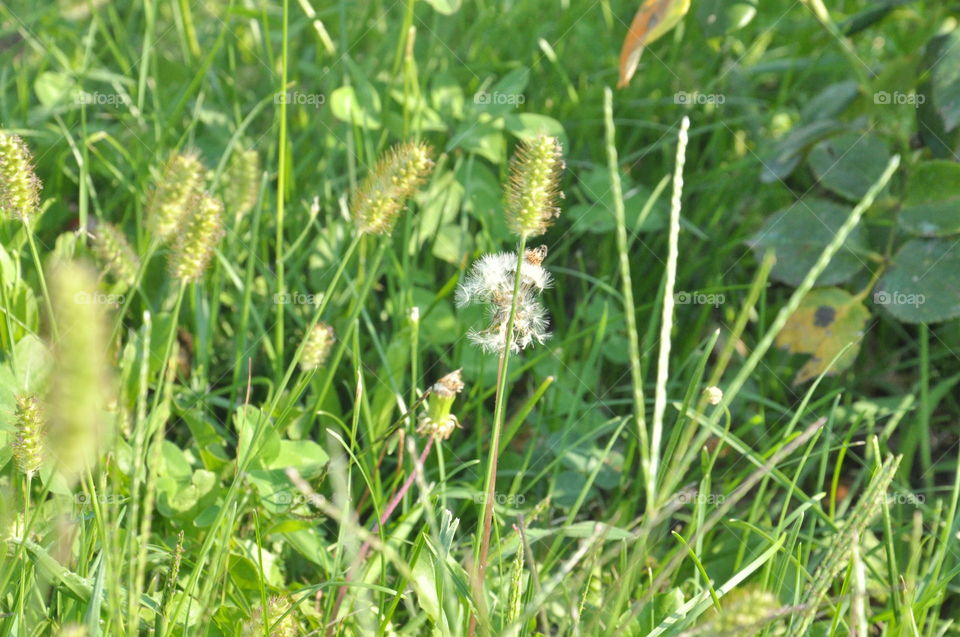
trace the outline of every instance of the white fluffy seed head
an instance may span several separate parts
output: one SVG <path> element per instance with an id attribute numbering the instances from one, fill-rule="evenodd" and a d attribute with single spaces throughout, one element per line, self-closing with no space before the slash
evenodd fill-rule
<path id="1" fill-rule="evenodd" d="M 497 253 L 485 255 L 475 262 L 466 278 L 458 287 L 456 293 L 456 304 L 461 307 L 474 303 L 497 303 L 503 297 L 510 297 L 513 291 L 516 269 L 517 257 L 515 253 Z M 551 286 L 551 275 L 540 263 L 533 263 L 525 259 L 521 265 L 520 291 L 540 292 Z"/>

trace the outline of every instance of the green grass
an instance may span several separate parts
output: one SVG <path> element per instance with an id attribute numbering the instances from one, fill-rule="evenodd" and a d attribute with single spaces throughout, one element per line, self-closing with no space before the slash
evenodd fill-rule
<path id="1" fill-rule="evenodd" d="M 926 40 L 952 25 L 950 3 L 910 2 L 847 38 L 847 20 L 876 3 L 848 0 L 830 4 L 769 0 L 744 28 L 711 38 L 698 0 L 682 24 L 646 50 L 631 86 L 615 92 L 618 55 L 637 1 L 468 2 L 447 16 L 428 2 L 223 1 L 15 2 L 0 5 L 0 128 L 27 141 L 43 184 L 41 211 L 31 223 L 0 219 L 0 635 L 537 635 L 943 635 L 958 634 L 960 322 L 910 325 L 875 311 L 853 367 L 800 385 L 791 382 L 804 360 L 777 347 L 776 337 L 855 227 L 888 250 L 868 256 L 849 289 L 871 289 L 895 247 L 888 217 L 906 177 L 930 152 L 918 142 L 915 108 L 881 108 L 871 96 L 878 90 L 910 92 Z M 520 139 L 546 132 L 562 139 L 566 160 L 560 218 L 526 247 L 546 244 L 554 285 L 543 293 L 553 338 L 500 362 L 467 339 L 486 319 L 481 307 L 455 308 L 455 287 L 480 255 L 518 249 L 503 216 L 508 160 Z M 795 287 L 773 277 L 774 256 L 746 245 L 773 213 L 809 193 L 837 200 L 804 165 L 776 180 L 760 179 L 823 88 L 849 79 L 858 87 L 843 121 L 863 123 L 897 155 L 858 206 L 850 199 L 831 239 L 814 250 Z M 47 395 L 65 373 L 58 352 L 90 334 L 59 330 L 50 317 L 73 315 L 54 285 L 58 263 L 93 262 L 116 398 L 89 425 L 105 431 L 93 465 L 73 478 L 51 454 L 29 480 L 13 459 L 17 395 L 36 395 L 54 417 L 65 408 Z M 205 164 L 208 191 L 227 196 L 233 157 L 248 148 L 260 153 L 255 205 L 247 212 L 226 209 L 226 231 L 202 280 L 182 285 L 168 274 L 169 251 L 148 228 L 148 203 L 170 154 L 194 150 Z M 436 167 L 388 236 L 358 233 L 349 215 L 351 196 L 386 149 L 409 139 L 432 144 Z M 447 441 L 416 434 L 428 387 L 457 368 L 467 385 L 451 408 L 461 425 Z M 142 264 L 131 287 L 109 272 L 90 245 L 100 222 L 123 230 Z M 338 338 L 324 366 L 302 371 L 304 336 L 322 320 Z M 483 548 L 486 492 L 493 492 L 489 548 Z M 676 170 L 683 117 L 690 118 L 684 164 Z M 723 97 L 722 103 L 683 104 L 678 94 Z M 718 403 L 703 393 L 711 385 L 724 390 Z"/>

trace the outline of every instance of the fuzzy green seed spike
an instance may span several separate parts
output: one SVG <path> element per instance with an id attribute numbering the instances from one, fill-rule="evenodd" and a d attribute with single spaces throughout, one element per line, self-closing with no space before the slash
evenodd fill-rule
<path id="1" fill-rule="evenodd" d="M 129 287 L 134 285 L 140 265 L 139 258 L 120 229 L 111 224 L 101 223 L 97 228 L 93 240 L 92 248 L 99 262 L 103 264 L 118 280 Z"/>
<path id="2" fill-rule="evenodd" d="M 351 202 L 351 213 L 360 233 L 389 234 L 395 225 L 399 214 L 405 206 L 408 199 L 413 195 L 428 176 L 434 165 L 431 147 L 422 143 L 410 142 L 393 147 L 377 163 L 353 196 Z"/>
<path id="3" fill-rule="evenodd" d="M 261 166 L 259 153 L 253 149 L 249 149 L 242 152 L 234 154 L 224 176 L 225 182 L 225 187 L 223 192 L 226 208 L 232 215 L 241 216 L 253 209 L 256 204 L 259 191 L 260 182 Z"/>
<path id="4" fill-rule="evenodd" d="M 183 221 L 190 213 L 190 206 L 202 188 L 205 170 L 197 155 L 190 153 L 174 154 L 166 164 L 161 177 L 150 199 L 148 206 L 148 223 L 150 231 L 161 241 L 166 242 L 182 229 Z"/>
<path id="5" fill-rule="evenodd" d="M 336 340 L 334 330 L 330 325 L 321 322 L 315 325 L 313 329 L 306 337 L 306 341 L 300 363 L 302 371 L 308 371 L 317 369 L 324 365 L 329 355 Z"/>
<path id="6" fill-rule="evenodd" d="M 41 184 L 34 171 L 32 155 L 21 137 L 0 131 L 0 209 L 8 217 L 27 221 L 39 210 L 40 191 Z"/>
<path id="7" fill-rule="evenodd" d="M 15 422 L 16 426 L 16 437 L 11 445 L 15 462 L 18 468 L 29 477 L 33 476 L 40 467 L 43 457 L 43 450 L 45 442 L 45 425 L 39 404 L 35 396 L 31 395 L 16 396 Z"/>
<path id="8" fill-rule="evenodd" d="M 285 615 L 292 604 L 291 598 L 284 596 L 273 596 L 267 602 L 265 618 L 263 606 L 259 606 L 255 608 L 250 619 L 243 625 L 242 636 L 247 637 L 262 637 L 264 633 L 264 625 L 270 626 L 269 637 L 296 637 L 303 634 L 296 617 L 297 608 Z"/>
<path id="9" fill-rule="evenodd" d="M 107 408 L 115 398 L 112 374 L 109 367 L 105 309 L 97 300 L 97 276 L 93 268 L 84 263 L 67 261 L 58 265 L 51 275 L 52 305 L 59 336 L 53 341 L 54 364 L 48 402 L 50 451 L 58 469 L 71 484 L 95 464 L 110 433 L 103 424 L 110 421 Z"/>
<path id="10" fill-rule="evenodd" d="M 564 198 L 559 183 L 564 166 L 561 144 L 554 136 L 542 136 L 523 142 L 510 161 L 510 180 L 506 190 L 506 220 L 511 230 L 520 236 L 531 237 L 542 235 L 559 215 L 558 199 Z"/>
<path id="11" fill-rule="evenodd" d="M 224 209 L 221 201 L 205 193 L 201 193 L 194 198 L 191 212 L 178 236 L 176 243 L 170 257 L 170 268 L 172 276 L 186 283 L 199 280 L 210 263 L 217 245 L 224 233 Z"/>

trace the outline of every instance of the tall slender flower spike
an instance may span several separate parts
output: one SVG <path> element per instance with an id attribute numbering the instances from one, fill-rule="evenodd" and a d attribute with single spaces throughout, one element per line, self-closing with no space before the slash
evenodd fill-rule
<path id="1" fill-rule="evenodd" d="M 233 154 L 224 176 L 225 186 L 223 191 L 226 208 L 232 215 L 241 216 L 253 209 L 256 204 L 260 186 L 261 166 L 259 153 L 254 149 L 249 149 L 242 152 Z"/>
<path id="2" fill-rule="evenodd" d="M 16 437 L 12 443 L 13 457 L 18 468 L 29 477 L 33 476 L 40 467 L 43 457 L 46 429 L 40 407 L 35 396 L 29 395 L 16 396 L 15 422 L 16 426 Z"/>
<path id="3" fill-rule="evenodd" d="M 203 186 L 205 170 L 197 155 L 191 152 L 174 154 L 168 161 L 148 203 L 148 227 L 161 241 L 166 242 L 182 229 L 183 221 L 189 214 L 191 205 Z"/>
<path id="4" fill-rule="evenodd" d="M 430 146 L 417 142 L 409 142 L 394 147 L 380 159 L 352 197 L 350 207 L 355 224 L 361 233 L 388 234 L 392 231 L 398 216 L 408 200 L 425 180 L 433 168 L 432 151 Z"/>
<path id="5" fill-rule="evenodd" d="M 511 230 L 520 236 L 533 237 L 543 234 L 561 212 L 556 201 L 564 196 L 558 184 L 564 167 L 561 144 L 554 136 L 541 136 L 522 143 L 510 161 L 510 180 L 506 189 L 506 220 Z"/>
<path id="6" fill-rule="evenodd" d="M 170 269 L 173 276 L 185 282 L 194 282 L 201 278 L 213 255 L 217 244 L 224 234 L 223 219 L 224 211 L 222 201 L 206 193 L 196 195 L 191 206 L 192 210 L 178 236 L 177 241 L 170 256 Z"/>
<path id="7" fill-rule="evenodd" d="M 306 342 L 300 362 L 300 366 L 303 371 L 308 371 L 316 369 L 324 365 L 336 340 L 333 327 L 325 323 L 321 322 L 316 324 L 306 338 Z"/>
<path id="8" fill-rule="evenodd" d="M 428 391 L 428 395 L 426 399 L 426 412 L 421 415 L 418 421 L 417 433 L 428 436 L 432 436 L 440 440 L 448 439 L 459 423 L 457 417 L 450 412 L 456 396 L 465 388 L 460 369 L 446 375 L 436 382 Z"/>
<path id="9" fill-rule="evenodd" d="M 40 192 L 41 184 L 34 171 L 32 156 L 27 146 L 19 136 L 0 131 L 0 208 L 7 216 L 25 221 L 34 215 L 39 209 Z"/>
<path id="10" fill-rule="evenodd" d="M 134 285 L 140 265 L 139 259 L 122 231 L 114 225 L 106 223 L 101 223 L 97 225 L 93 239 L 92 248 L 99 261 L 110 270 L 117 279 L 129 287 Z"/>

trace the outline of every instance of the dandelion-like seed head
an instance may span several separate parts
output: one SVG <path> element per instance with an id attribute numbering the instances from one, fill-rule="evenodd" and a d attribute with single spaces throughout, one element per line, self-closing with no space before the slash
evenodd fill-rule
<path id="1" fill-rule="evenodd" d="M 351 200 L 351 213 L 360 233 L 389 234 L 395 225 L 397 218 L 409 199 L 426 179 L 434 165 L 432 158 L 432 149 L 429 145 L 418 142 L 409 142 L 393 147 L 380 159 L 354 194 Z"/>
<path id="2" fill-rule="evenodd" d="M 36 176 L 33 164 L 33 158 L 26 144 L 19 136 L 0 131 L 0 210 L 4 211 L 8 216 L 25 221 L 31 218 L 39 209 L 41 182 Z"/>
<path id="3" fill-rule="evenodd" d="M 316 324 L 306 337 L 306 343 L 301 357 L 300 366 L 303 371 L 308 371 L 320 368 L 325 364 L 328 357 L 336 340 L 333 327 L 325 323 L 321 322 Z"/>
<path id="4" fill-rule="evenodd" d="M 465 385 L 462 379 L 461 370 L 456 370 L 439 379 L 428 391 L 426 399 L 426 410 L 418 419 L 417 433 L 427 436 L 432 436 L 440 440 L 446 440 L 460 424 L 457 417 L 451 413 L 452 406 L 457 395 L 463 391 Z"/>
<path id="5" fill-rule="evenodd" d="M 521 236 L 533 237 L 544 233 L 560 213 L 557 200 L 563 197 L 559 182 L 564 166 L 561 143 L 554 136 L 540 136 L 522 143 L 510 161 L 510 180 L 506 189 L 506 219 L 511 230 Z"/>
<path id="6" fill-rule="evenodd" d="M 224 232 L 223 222 L 224 210 L 222 201 L 206 193 L 199 193 L 194 196 L 190 209 L 190 213 L 170 255 L 170 269 L 173 276 L 185 282 L 193 282 L 200 279 L 207 267 Z"/>
<path id="7" fill-rule="evenodd" d="M 15 421 L 16 427 L 16 436 L 11 445 L 15 462 L 18 468 L 29 477 L 33 476 L 40 467 L 44 456 L 43 451 L 45 443 L 46 427 L 38 400 L 34 395 L 18 395 L 16 399 Z"/>
<path id="8" fill-rule="evenodd" d="M 136 276 L 140 266 L 139 258 L 120 229 L 110 223 L 99 223 L 93 237 L 92 249 L 98 260 L 120 281 L 128 286 L 133 286 L 136 281 Z"/>
<path id="9" fill-rule="evenodd" d="M 148 227 L 162 241 L 166 241 L 184 230 L 185 221 L 191 215 L 191 208 L 202 189 L 205 173 L 205 169 L 198 156 L 192 152 L 175 154 L 169 159 L 162 172 L 160 180 L 156 185 L 148 204 Z"/>

